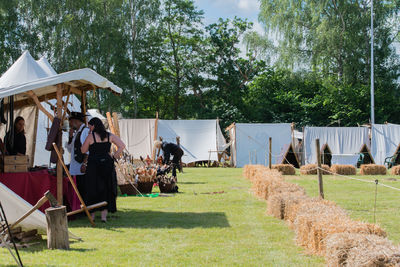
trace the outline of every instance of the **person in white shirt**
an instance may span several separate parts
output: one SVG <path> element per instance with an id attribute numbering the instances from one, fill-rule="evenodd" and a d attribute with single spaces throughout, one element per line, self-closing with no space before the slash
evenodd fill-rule
<path id="1" fill-rule="evenodd" d="M 88 153 L 83 154 L 81 151 L 81 147 L 84 142 L 89 134 L 89 128 L 85 124 L 85 117 L 83 113 L 77 112 L 71 112 L 69 119 L 70 130 L 69 133 L 69 139 L 66 145 L 67 150 L 71 153 L 71 159 L 69 169 L 71 175 L 76 177 L 77 187 L 79 192 L 85 201 L 85 182 L 84 182 L 87 163 Z"/>

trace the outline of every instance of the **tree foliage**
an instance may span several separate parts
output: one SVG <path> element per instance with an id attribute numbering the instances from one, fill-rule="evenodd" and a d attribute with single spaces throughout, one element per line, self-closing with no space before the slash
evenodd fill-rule
<path id="1" fill-rule="evenodd" d="M 294 122 L 298 125 L 339 125 L 344 126 L 369 123 L 369 79 L 370 75 L 369 0 L 334 0 L 330 1 L 304 0 L 262 0 L 260 18 L 266 29 L 273 33 L 279 33 L 277 39 L 271 39 L 271 34 L 260 35 L 252 31 L 252 23 L 240 18 L 221 19 L 209 25 L 204 25 L 203 12 L 196 7 L 193 0 L 22 0 L 0 1 L 0 72 L 4 72 L 26 48 L 36 57 L 45 55 L 59 73 L 88 66 L 124 89 L 121 98 L 103 90 L 89 92 L 89 105 L 102 111 L 116 111 L 129 118 L 143 118 L 154 117 L 156 112 L 164 119 L 206 119 L 219 118 L 223 127 L 235 122 Z M 400 67 L 398 54 L 394 50 L 393 43 L 398 37 L 400 0 L 375 1 L 375 44 L 376 114 L 377 122 L 387 121 L 400 123 L 399 90 L 398 80 Z M 247 45 L 243 52 L 242 39 Z"/>

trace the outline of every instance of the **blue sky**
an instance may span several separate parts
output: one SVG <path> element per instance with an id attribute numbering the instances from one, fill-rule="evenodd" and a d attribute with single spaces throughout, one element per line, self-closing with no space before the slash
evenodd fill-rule
<path id="1" fill-rule="evenodd" d="M 228 18 L 232 19 L 236 16 L 241 18 L 245 18 L 254 23 L 254 30 L 262 33 L 262 28 L 257 19 L 259 11 L 259 0 L 194 0 L 197 7 L 205 12 L 204 17 L 204 23 L 207 25 L 215 22 L 220 18 Z"/>

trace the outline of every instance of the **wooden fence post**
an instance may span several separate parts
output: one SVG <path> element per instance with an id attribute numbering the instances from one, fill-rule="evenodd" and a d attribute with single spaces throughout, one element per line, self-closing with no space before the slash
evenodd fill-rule
<path id="1" fill-rule="evenodd" d="M 272 137 L 269 137 L 269 169 L 272 169 Z"/>
<path id="2" fill-rule="evenodd" d="M 316 143 L 317 161 L 317 167 L 318 180 L 319 190 L 319 194 L 322 199 L 324 199 L 323 184 L 321 165 L 321 161 L 320 144 L 320 140 L 318 139 L 316 139 Z"/>

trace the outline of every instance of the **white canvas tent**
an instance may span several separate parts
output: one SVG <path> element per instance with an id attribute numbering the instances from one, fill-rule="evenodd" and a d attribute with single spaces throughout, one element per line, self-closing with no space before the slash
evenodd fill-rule
<path id="1" fill-rule="evenodd" d="M 120 137 L 124 142 L 128 151 L 133 157 L 137 159 L 141 156 L 145 158 L 147 155 L 152 156 L 155 130 L 155 125 L 156 119 L 123 119 L 119 121 Z"/>
<path id="2" fill-rule="evenodd" d="M 8 223 L 11 224 L 15 223 L 16 221 L 32 208 L 33 206 L 29 203 L 16 194 L 2 183 L 0 183 L 0 201 L 2 205 L 7 218 Z M 37 229 L 39 234 L 47 234 L 47 223 L 45 215 L 39 210 L 36 210 L 19 224 L 18 225 L 24 230 Z M 79 239 L 78 237 L 69 232 L 69 238 L 75 239 Z"/>
<path id="3" fill-rule="evenodd" d="M 162 137 L 163 141 L 176 143 L 176 138 L 180 136 L 180 145 L 184 152 L 184 156 L 182 158 L 182 162 L 187 164 L 198 161 L 218 161 L 218 153 L 222 153 L 226 148 L 226 141 L 220 128 L 218 120 L 158 120 L 158 137 Z"/>
<path id="4" fill-rule="evenodd" d="M 242 167 L 247 164 L 260 164 L 267 165 L 269 162 L 269 138 L 272 137 L 272 158 L 271 160 L 272 164 L 282 163 L 285 156 L 292 142 L 292 127 L 290 123 L 274 124 L 265 124 L 257 123 L 253 124 L 249 123 L 237 123 L 230 130 L 235 138 L 232 146 L 231 155 L 235 155 L 237 157 L 233 157 L 235 167 Z"/>
<path id="5" fill-rule="evenodd" d="M 319 138 L 321 148 L 328 146 L 332 156 L 331 163 L 334 164 L 343 164 L 356 165 L 361 151 L 365 146 L 369 149 L 369 144 L 368 129 L 364 127 L 305 127 L 304 132 L 304 144 L 305 164 L 314 164 L 317 162 L 317 158 L 315 140 Z"/>
<path id="6" fill-rule="evenodd" d="M 32 166 L 40 166 L 49 164 L 50 152 L 44 149 L 47 139 L 48 131 L 51 125 L 51 123 L 46 115 L 41 112 L 39 112 L 36 106 L 32 105 L 23 109 L 16 109 L 14 117 L 18 116 L 22 116 L 25 120 L 27 143 L 27 154 L 35 161 L 30 162 Z M 39 60 L 35 61 L 28 51 L 25 51 L 21 57 L 0 77 L 0 88 L 7 86 L 14 86 L 20 83 L 26 83 L 43 78 L 52 76 L 58 74 L 49 63 L 45 57 L 40 58 Z M 68 107 L 69 111 L 81 111 L 81 101 L 74 95 L 70 95 Z M 56 104 L 55 98 L 41 103 L 46 110 L 52 114 L 54 114 L 54 108 Z M 97 110 L 87 110 L 88 118 L 97 117 L 105 119 Z M 6 126 L 3 124 L 0 128 L 0 135 L 2 139 L 6 132 Z M 70 160 L 70 156 L 67 150 L 65 150 L 64 157 L 66 165 Z M 68 140 L 68 133 L 63 130 L 63 139 Z M 66 101 L 67 96 L 63 96 L 63 101 Z"/>
<path id="7" fill-rule="evenodd" d="M 394 156 L 396 152 L 398 152 L 399 147 L 400 143 L 400 125 L 392 124 L 373 124 L 371 127 L 371 152 L 375 160 L 376 164 L 384 165 L 385 158 L 389 157 Z"/>
<path id="8" fill-rule="evenodd" d="M 163 141 L 177 143 L 176 137 L 180 137 L 180 145 L 185 154 L 182 158 L 182 163 L 189 163 L 199 161 L 218 161 L 218 151 L 221 152 L 225 150 L 227 146 L 219 125 L 218 120 L 168 120 L 146 119 L 123 119 L 119 121 L 119 125 L 121 138 L 124 142 L 129 153 L 135 158 L 152 156 L 154 139 L 156 134 L 158 139 L 162 137 Z"/>
<path id="9" fill-rule="evenodd" d="M 86 113 L 86 95 L 87 91 L 96 90 L 100 88 L 106 89 L 115 94 L 121 94 L 123 90 L 94 71 L 88 68 L 71 71 L 59 74 L 55 74 L 46 60 L 42 59 L 36 62 L 28 52 L 24 52 L 23 54 L 0 79 L 0 98 L 4 98 L 4 103 L 6 107 L 10 105 L 8 96 L 12 96 L 15 116 L 17 116 L 21 113 L 33 108 L 36 114 L 38 109 L 44 113 L 52 121 L 54 118 L 63 119 L 67 113 L 67 107 L 62 100 L 62 97 L 75 94 L 81 96 L 82 104 L 81 112 Z M 62 203 L 62 168 L 57 168 L 57 200 Z M 57 99 L 57 114 L 52 114 L 45 108 L 41 102 L 53 100 L 51 99 Z M 34 125 L 32 132 L 27 131 L 26 136 L 28 140 L 36 141 L 36 119 L 28 122 Z M 36 146 L 32 144 L 27 147 L 27 152 L 31 157 L 31 165 L 34 154 L 32 149 Z"/>
<path id="10" fill-rule="evenodd" d="M 32 205 L 20 197 L 7 187 L 4 184 L 0 183 L 0 201 L 3 207 L 9 224 L 16 222 L 19 218 L 32 208 Z M 47 225 L 45 215 L 41 211 L 37 210 L 26 218 L 20 225 L 24 230 L 37 229 L 40 234 L 46 234 Z"/>

